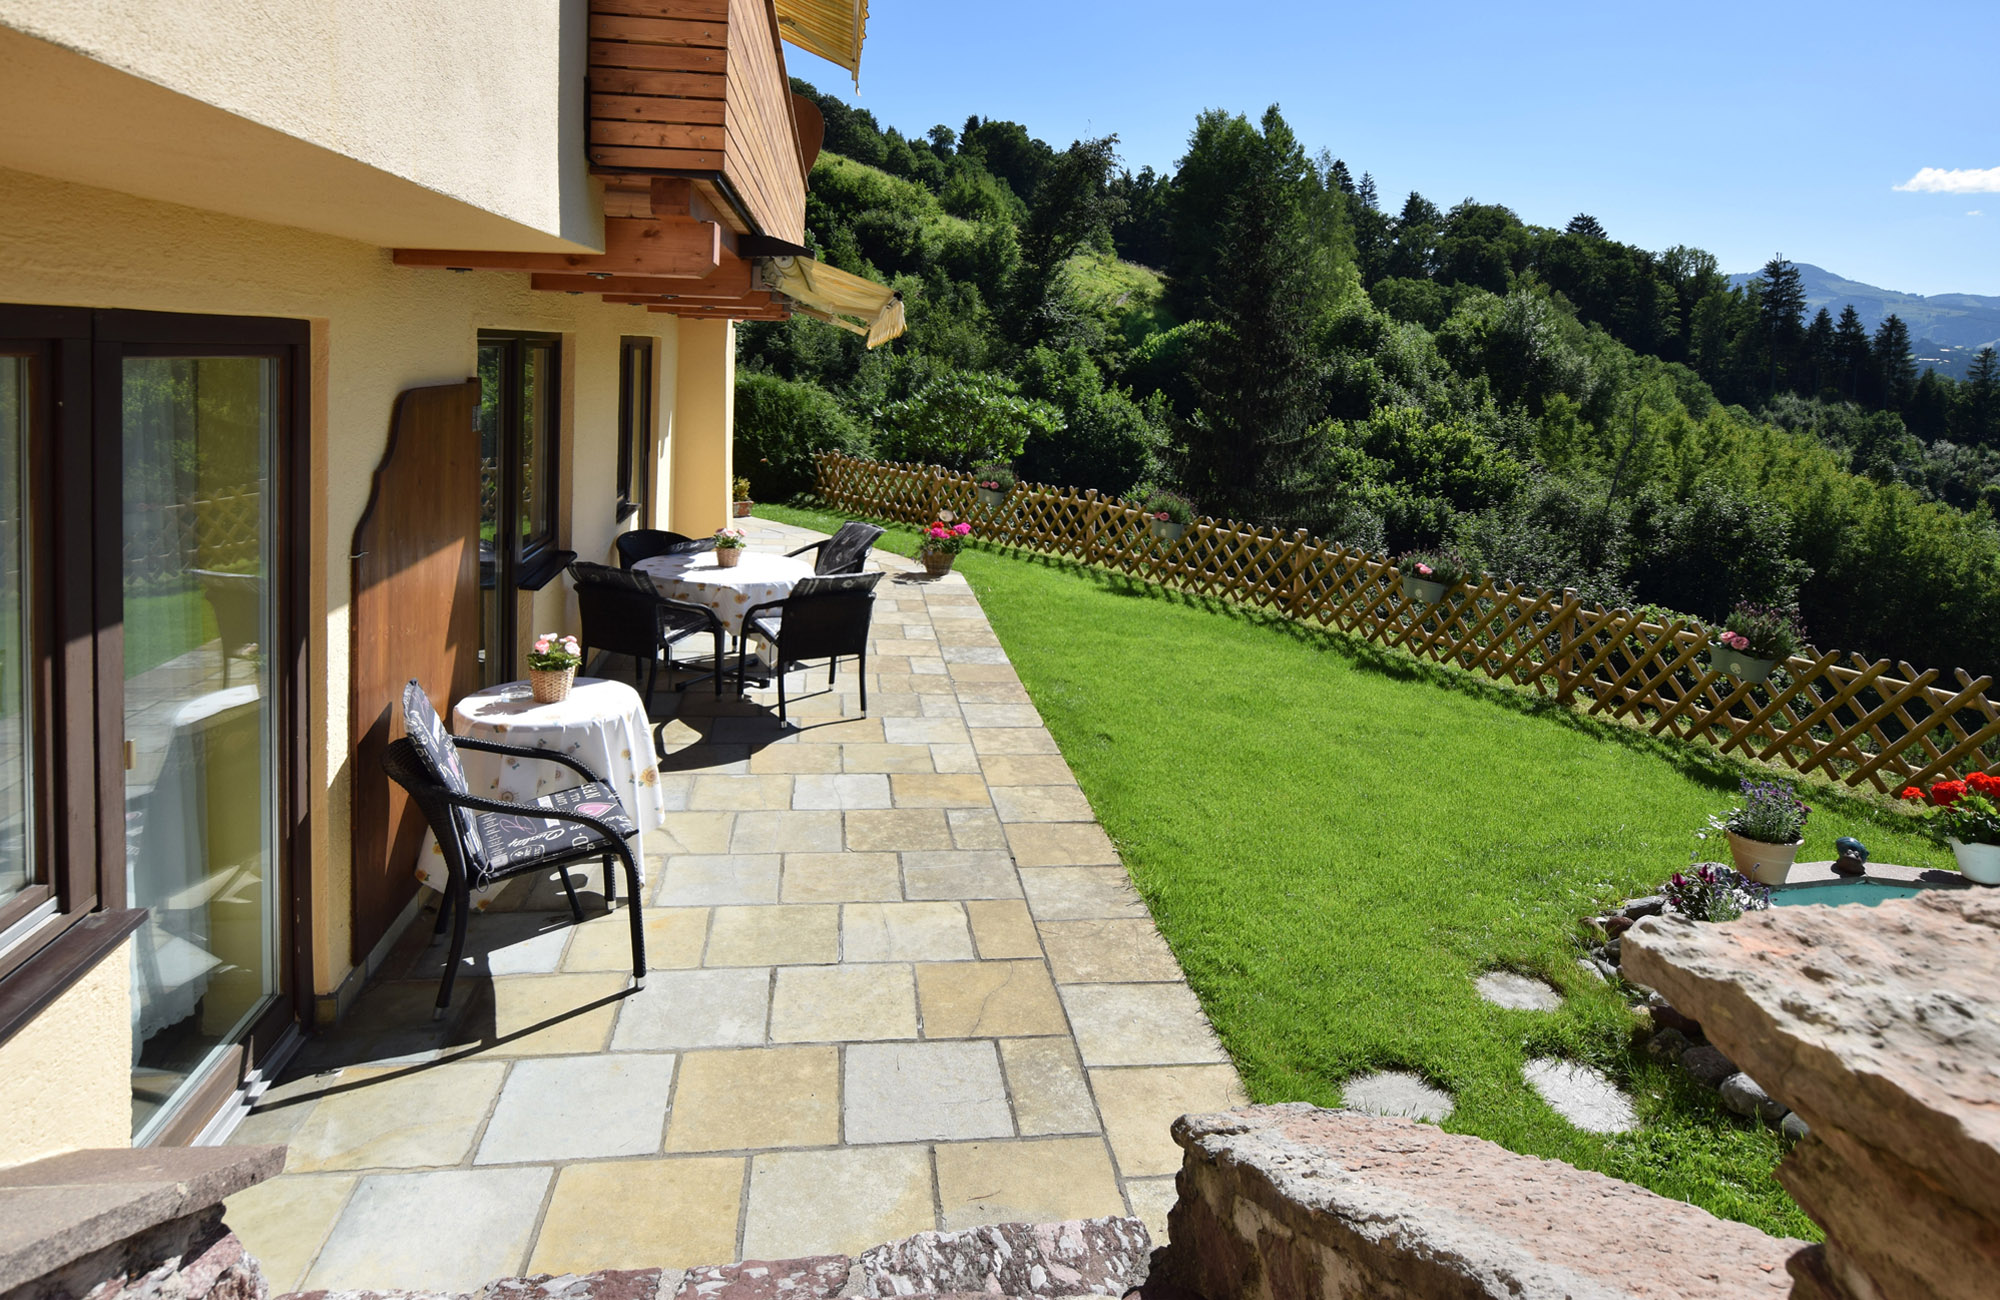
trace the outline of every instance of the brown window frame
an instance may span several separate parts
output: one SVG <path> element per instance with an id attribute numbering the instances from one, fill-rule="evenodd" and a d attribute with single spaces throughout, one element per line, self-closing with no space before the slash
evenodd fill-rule
<path id="1" fill-rule="evenodd" d="M 652 466 L 656 410 L 654 362 L 654 339 L 649 336 L 628 336 L 621 339 L 620 352 L 619 444 L 617 489 L 618 503 L 616 519 L 619 523 L 638 516 L 642 527 L 653 527 L 650 511 L 653 477 L 647 470 Z"/>
<path id="2" fill-rule="evenodd" d="M 155 1141 L 189 1141 L 207 1117 L 194 1114 L 225 1076 L 242 1077 L 293 1024 L 312 1024 L 309 659 L 312 491 L 309 457 L 311 352 L 309 323 L 302 320 L 0 304 L 0 348 L 30 345 L 46 356 L 46 406 L 31 408 L 31 473 L 44 493 L 31 526 L 42 548 L 29 584 L 37 630 L 37 691 L 48 694 L 36 745 L 51 754 L 36 783 L 37 854 L 49 853 L 47 877 L 59 902 L 55 916 L 0 956 L 0 1043 L 106 956 L 143 920 L 143 912 L 128 908 L 125 887 L 123 613 L 122 359 L 129 355 L 264 355 L 280 359 L 280 429 L 272 468 L 278 634 L 274 707 L 279 725 L 276 887 L 280 889 L 279 996 L 240 1050 L 197 1090 Z"/>

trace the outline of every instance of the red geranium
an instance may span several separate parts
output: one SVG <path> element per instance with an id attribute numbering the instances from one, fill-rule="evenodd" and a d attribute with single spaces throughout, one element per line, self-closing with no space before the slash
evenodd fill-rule
<path id="1" fill-rule="evenodd" d="M 1919 786 L 1911 785 L 1903 788 L 1899 795 L 1900 799 L 1908 801 L 1924 801 L 1924 792 Z"/>
<path id="2" fill-rule="evenodd" d="M 1965 784 L 1974 792 L 1992 798 L 2000 799 L 2000 776 L 1981 772 L 1973 772 L 1967 776 Z"/>
<path id="3" fill-rule="evenodd" d="M 1963 781 L 1943 781 L 1933 784 L 1929 793 L 1930 800 L 1933 805 L 1941 807 L 1951 807 L 1967 794 L 1967 783 Z"/>

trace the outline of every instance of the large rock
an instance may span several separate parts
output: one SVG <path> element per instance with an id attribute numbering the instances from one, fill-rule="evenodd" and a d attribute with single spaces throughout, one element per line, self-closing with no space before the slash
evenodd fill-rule
<path id="1" fill-rule="evenodd" d="M 1993 1001 L 2000 988 L 2000 892 L 1938 890 L 1871 908 L 1795 906 L 1759 912 L 1716 926 L 1669 916 L 1646 919 L 1627 934 L 1626 970 L 1699 1019 L 1709 1038 L 1811 1129 L 1777 1171 L 1780 1179 L 1828 1234 L 1826 1248 L 1796 1265 L 1802 1287 L 1883 1300 L 1944 1300 L 1994 1296 L 2000 1271 L 2000 1018 Z"/>
<path id="2" fill-rule="evenodd" d="M 955 1292 L 983 1292 L 990 1295 L 1031 1296 L 1122 1295 L 1146 1281 L 1152 1244 L 1144 1224 L 1136 1218 L 1109 1217 L 1053 1224 L 998 1224 L 954 1232 L 928 1232 L 868 1249 L 857 1257 L 858 1295 L 879 1298 Z"/>
<path id="3" fill-rule="evenodd" d="M 1212 1300 L 1391 1300 L 1437 1297 L 1507 1297 L 1511 1300 L 1614 1300 L 1619 1297 L 1782 1298 L 1792 1285 L 1784 1264 L 1805 1243 L 1773 1237 L 1631 1185 L 1556 1162 L 1513 1154 L 1489 1142 L 1406 1120 L 1283 1105 L 1180 1118 L 1173 1130 L 1185 1153 L 1168 1245 L 1156 1261 L 1155 1278 Z"/>

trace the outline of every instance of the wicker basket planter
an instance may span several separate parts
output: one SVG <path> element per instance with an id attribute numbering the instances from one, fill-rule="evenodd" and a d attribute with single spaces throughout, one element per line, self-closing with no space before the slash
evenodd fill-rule
<path id="1" fill-rule="evenodd" d="M 943 576 L 951 571 L 956 557 L 956 552 L 947 552 L 925 551 L 920 553 L 920 558 L 929 577 L 935 578 Z"/>
<path id="2" fill-rule="evenodd" d="M 568 699 L 578 669 L 573 666 L 567 669 L 555 670 L 529 669 L 529 680 L 533 700 L 538 703 L 555 703 Z"/>
<path id="3" fill-rule="evenodd" d="M 741 559 L 745 548 L 739 547 L 717 547 L 714 551 L 718 567 L 728 568 L 737 566 Z"/>

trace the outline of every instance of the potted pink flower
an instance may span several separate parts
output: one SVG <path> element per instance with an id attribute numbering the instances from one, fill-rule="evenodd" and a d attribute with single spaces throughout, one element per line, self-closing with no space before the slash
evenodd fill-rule
<path id="1" fill-rule="evenodd" d="M 1476 578 L 1474 567 L 1455 551 L 1438 549 L 1411 551 L 1397 558 L 1395 564 L 1404 598 L 1419 600 L 1430 606 L 1441 605 L 1453 589 L 1463 582 Z"/>
<path id="2" fill-rule="evenodd" d="M 950 571 L 957 555 L 962 550 L 971 531 L 971 525 L 963 521 L 954 521 L 949 512 L 941 512 L 940 517 L 925 529 L 919 555 L 928 575 L 934 578 L 939 577 Z"/>
<path id="3" fill-rule="evenodd" d="M 1712 634 L 1710 660 L 1711 670 L 1727 673 L 1751 684 L 1765 682 L 1778 665 L 1797 651 L 1804 638 L 1794 610 L 1761 606 L 1746 602 L 1737 604 L 1722 628 Z"/>
<path id="4" fill-rule="evenodd" d="M 537 703 L 558 703 L 567 698 L 582 660 L 579 640 L 573 635 L 561 635 L 551 632 L 538 635 L 527 656 L 531 694 Z"/>
<path id="5" fill-rule="evenodd" d="M 717 530 L 714 536 L 714 553 L 718 567 L 734 567 L 739 563 L 747 544 L 747 536 L 743 530 L 725 526 Z"/>

